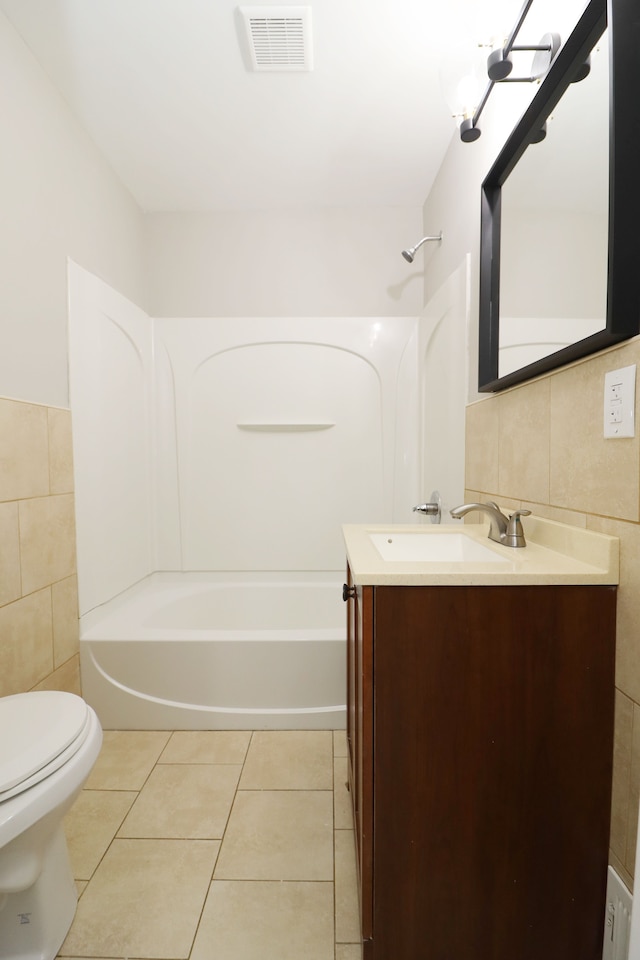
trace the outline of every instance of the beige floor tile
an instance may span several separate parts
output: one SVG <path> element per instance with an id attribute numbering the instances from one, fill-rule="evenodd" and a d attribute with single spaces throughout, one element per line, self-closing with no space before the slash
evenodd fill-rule
<path id="1" fill-rule="evenodd" d="M 328 790 L 332 789 L 332 731 L 261 731 L 254 733 L 245 763 L 240 783 L 240 790 L 254 790 L 258 789 L 273 790 Z"/>
<path id="2" fill-rule="evenodd" d="M 216 765 L 158 764 L 153 770 L 118 833 L 118 837 L 143 838 L 214 839 L 222 837 L 231 808 L 242 766 L 238 765 Z"/>
<path id="3" fill-rule="evenodd" d="M 87 880 L 91 877 L 137 796 L 136 792 L 104 791 L 95 791 L 83 790 L 64 821 L 65 834 L 67 838 L 74 878 Z"/>
<path id="4" fill-rule="evenodd" d="M 335 730 L 333 733 L 333 745 L 334 757 L 348 757 L 348 748 L 346 734 L 346 730 Z"/>
<path id="5" fill-rule="evenodd" d="M 163 731 L 104 731 L 102 750 L 86 784 L 86 788 L 101 790 L 140 790 L 170 737 L 170 733 Z"/>
<path id="6" fill-rule="evenodd" d="M 360 944 L 338 944 L 337 942 L 335 949 L 335 960 L 361 960 L 362 956 L 362 950 Z"/>
<path id="7" fill-rule="evenodd" d="M 159 760 L 160 763 L 199 763 L 240 764 L 244 762 L 251 738 L 251 731 L 178 731 L 173 733 Z"/>
<path id="8" fill-rule="evenodd" d="M 332 791 L 238 791 L 215 871 L 215 879 L 294 880 L 333 880 L 332 821 Z"/>
<path id="9" fill-rule="evenodd" d="M 259 882 L 214 881 L 211 886 L 190 960 L 305 960 L 334 960 L 333 883 Z"/>
<path id="10" fill-rule="evenodd" d="M 75 919 L 60 952 L 62 957 L 165 958 L 169 960 L 187 960 L 209 885 L 212 867 L 219 845 L 217 841 L 137 840 L 115 840 L 92 878 L 79 902 Z"/>
<path id="11" fill-rule="evenodd" d="M 354 836 L 352 830 L 335 830 L 335 906 L 336 942 L 343 943 L 358 943 L 360 938 L 359 911 Z"/>
<path id="12" fill-rule="evenodd" d="M 346 757 L 336 757 L 334 760 L 334 825 L 335 829 L 340 829 L 353 830 L 353 819 L 351 795 L 347 787 L 348 775 L 348 766 Z"/>

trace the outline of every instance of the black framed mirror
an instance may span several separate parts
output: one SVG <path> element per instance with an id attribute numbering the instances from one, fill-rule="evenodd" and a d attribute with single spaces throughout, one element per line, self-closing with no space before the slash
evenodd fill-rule
<path id="1" fill-rule="evenodd" d="M 479 391 L 500 391 L 640 333 L 640 96 L 640 5 L 634 0 L 590 0 L 571 35 L 562 47 L 530 105 L 510 135 L 482 185 L 479 346 Z M 587 58 L 591 58 L 591 72 L 583 79 L 576 81 Z M 546 139 L 536 143 L 538 133 L 552 114 Z M 551 159 L 555 142 L 557 167 Z"/>

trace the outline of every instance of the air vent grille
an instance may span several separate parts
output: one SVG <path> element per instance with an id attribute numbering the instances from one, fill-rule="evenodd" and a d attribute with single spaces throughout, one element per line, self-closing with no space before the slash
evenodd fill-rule
<path id="1" fill-rule="evenodd" d="M 252 69 L 256 71 L 308 71 L 312 69 L 311 28 L 311 8 L 306 6 L 251 6 L 239 8 L 246 26 Z"/>

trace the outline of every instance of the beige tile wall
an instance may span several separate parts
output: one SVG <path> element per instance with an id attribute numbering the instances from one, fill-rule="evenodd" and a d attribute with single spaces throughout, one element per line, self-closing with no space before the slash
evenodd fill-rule
<path id="1" fill-rule="evenodd" d="M 0 398 L 0 696 L 36 689 L 61 689 L 79 693 L 78 617 L 71 428 L 70 411 Z"/>
<path id="2" fill-rule="evenodd" d="M 640 337 L 627 344 L 468 406 L 466 422 L 466 499 L 494 499 L 506 508 L 526 507 L 539 515 L 617 536 L 620 540 L 621 581 L 618 596 L 616 675 L 616 722 L 610 861 L 632 889 L 633 881 L 640 789 L 640 438 L 608 440 L 603 439 L 603 397 L 605 372 L 635 363 L 640 366 Z M 640 404 L 636 401 L 636 422 Z"/>

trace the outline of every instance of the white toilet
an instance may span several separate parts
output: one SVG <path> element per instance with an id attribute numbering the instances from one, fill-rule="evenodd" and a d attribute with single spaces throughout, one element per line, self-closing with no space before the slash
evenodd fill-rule
<path id="1" fill-rule="evenodd" d="M 96 714 L 83 699 L 72 694 L 54 691 L 41 691 L 0 698 L 0 959 L 5 960 L 54 960 L 75 915 L 77 896 L 62 825 L 63 818 L 82 788 L 97 758 L 102 742 L 102 732 Z"/>

